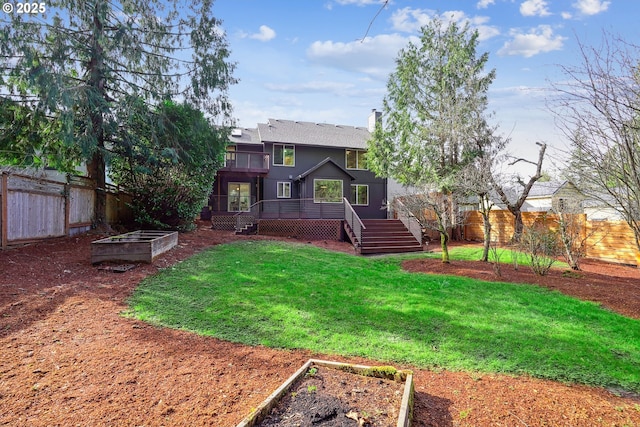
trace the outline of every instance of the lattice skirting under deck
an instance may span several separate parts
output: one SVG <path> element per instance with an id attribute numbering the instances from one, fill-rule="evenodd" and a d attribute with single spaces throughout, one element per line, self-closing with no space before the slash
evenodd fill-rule
<path id="1" fill-rule="evenodd" d="M 335 240 L 339 241 L 343 240 L 342 220 L 313 220 L 307 219 L 301 220 L 279 219 L 261 219 L 258 223 L 258 234 L 282 237 L 291 237 L 299 239 L 312 240 Z"/>
<path id="2" fill-rule="evenodd" d="M 212 227 L 217 230 L 235 231 L 236 223 L 236 217 L 227 215 L 215 215 L 211 217 Z"/>

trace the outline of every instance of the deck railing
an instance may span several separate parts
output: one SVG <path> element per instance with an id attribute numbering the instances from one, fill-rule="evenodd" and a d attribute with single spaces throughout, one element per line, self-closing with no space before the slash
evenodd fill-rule
<path id="1" fill-rule="evenodd" d="M 418 220 L 402 202 L 398 197 L 394 201 L 394 211 L 396 212 L 397 216 L 416 239 L 420 243 L 422 243 L 423 235 L 422 226 Z"/>
<path id="2" fill-rule="evenodd" d="M 256 196 L 240 196 L 232 197 L 230 201 L 229 196 L 211 196 L 209 199 L 209 205 L 212 213 L 216 214 L 221 213 L 227 213 L 246 212 L 252 204 L 256 203 Z"/>
<path id="3" fill-rule="evenodd" d="M 274 199 L 270 200 L 262 200 L 252 204 L 246 212 L 239 212 L 235 214 L 236 220 L 236 230 L 239 231 L 244 227 L 256 222 L 256 219 L 344 219 L 344 210 L 342 202 L 338 203 L 317 202 L 312 199 Z"/>
<path id="4" fill-rule="evenodd" d="M 354 246 L 359 246 L 362 242 L 362 231 L 366 228 L 357 214 L 349 202 L 346 198 L 343 199 L 344 211 L 344 218 L 347 224 L 350 228 L 355 237 L 354 242 Z"/>
<path id="5" fill-rule="evenodd" d="M 260 152 L 228 151 L 226 154 L 225 166 L 220 170 L 225 171 L 250 171 L 266 173 L 269 169 L 270 165 L 270 158 L 269 153 Z"/>

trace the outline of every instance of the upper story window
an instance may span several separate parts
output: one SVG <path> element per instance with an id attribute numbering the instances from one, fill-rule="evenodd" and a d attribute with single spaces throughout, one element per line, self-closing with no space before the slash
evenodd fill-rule
<path id="1" fill-rule="evenodd" d="M 235 161 L 236 152 L 237 148 L 236 145 L 228 145 L 226 148 L 226 160 L 229 161 Z"/>
<path id="2" fill-rule="evenodd" d="M 281 166 L 295 166 L 295 145 L 277 144 L 273 144 L 273 164 Z"/>
<path id="3" fill-rule="evenodd" d="M 363 170 L 367 169 L 366 158 L 366 150 L 346 150 L 346 169 L 358 169 Z"/>

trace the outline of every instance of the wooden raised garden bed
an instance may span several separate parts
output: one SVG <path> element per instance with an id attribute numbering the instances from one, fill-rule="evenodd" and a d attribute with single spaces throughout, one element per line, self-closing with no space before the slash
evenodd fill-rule
<path id="1" fill-rule="evenodd" d="M 167 251 L 177 245 L 178 241 L 178 232 L 146 230 L 140 230 L 109 237 L 92 242 L 91 247 L 91 262 L 94 264 L 106 261 L 117 261 L 144 262 L 151 263 L 155 257 Z"/>
<path id="2" fill-rule="evenodd" d="M 264 427 L 279 426 L 286 427 L 307 425 L 332 426 L 410 427 L 412 422 L 413 402 L 413 375 L 411 371 L 399 370 L 389 366 L 373 367 L 310 359 L 242 421 L 235 427 Z"/>

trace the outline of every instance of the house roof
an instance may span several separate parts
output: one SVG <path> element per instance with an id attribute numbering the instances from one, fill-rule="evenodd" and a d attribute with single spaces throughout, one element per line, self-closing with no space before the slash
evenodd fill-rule
<path id="1" fill-rule="evenodd" d="M 332 165 L 337 168 L 353 180 L 357 179 L 353 175 L 339 165 L 333 160 L 329 156 L 322 161 L 317 164 L 308 170 L 302 173 L 296 177 L 296 180 L 300 180 L 306 178 L 306 177 L 326 164 L 330 163 Z"/>
<path id="2" fill-rule="evenodd" d="M 232 130 L 232 132 L 229 137 L 229 141 L 233 144 L 252 144 L 261 145 L 262 143 L 259 136 L 258 129 L 256 128 L 237 128 Z"/>
<path id="3" fill-rule="evenodd" d="M 258 123 L 258 129 L 259 137 L 262 142 L 279 143 L 287 143 L 304 145 L 343 148 L 366 149 L 370 134 L 367 128 L 350 126 L 307 122 L 275 119 L 269 119 L 267 123 Z"/>
<path id="4" fill-rule="evenodd" d="M 568 181 L 548 181 L 544 182 L 536 181 L 531 188 L 529 193 L 528 198 L 547 197 L 554 195 L 554 194 L 568 183 Z"/>

